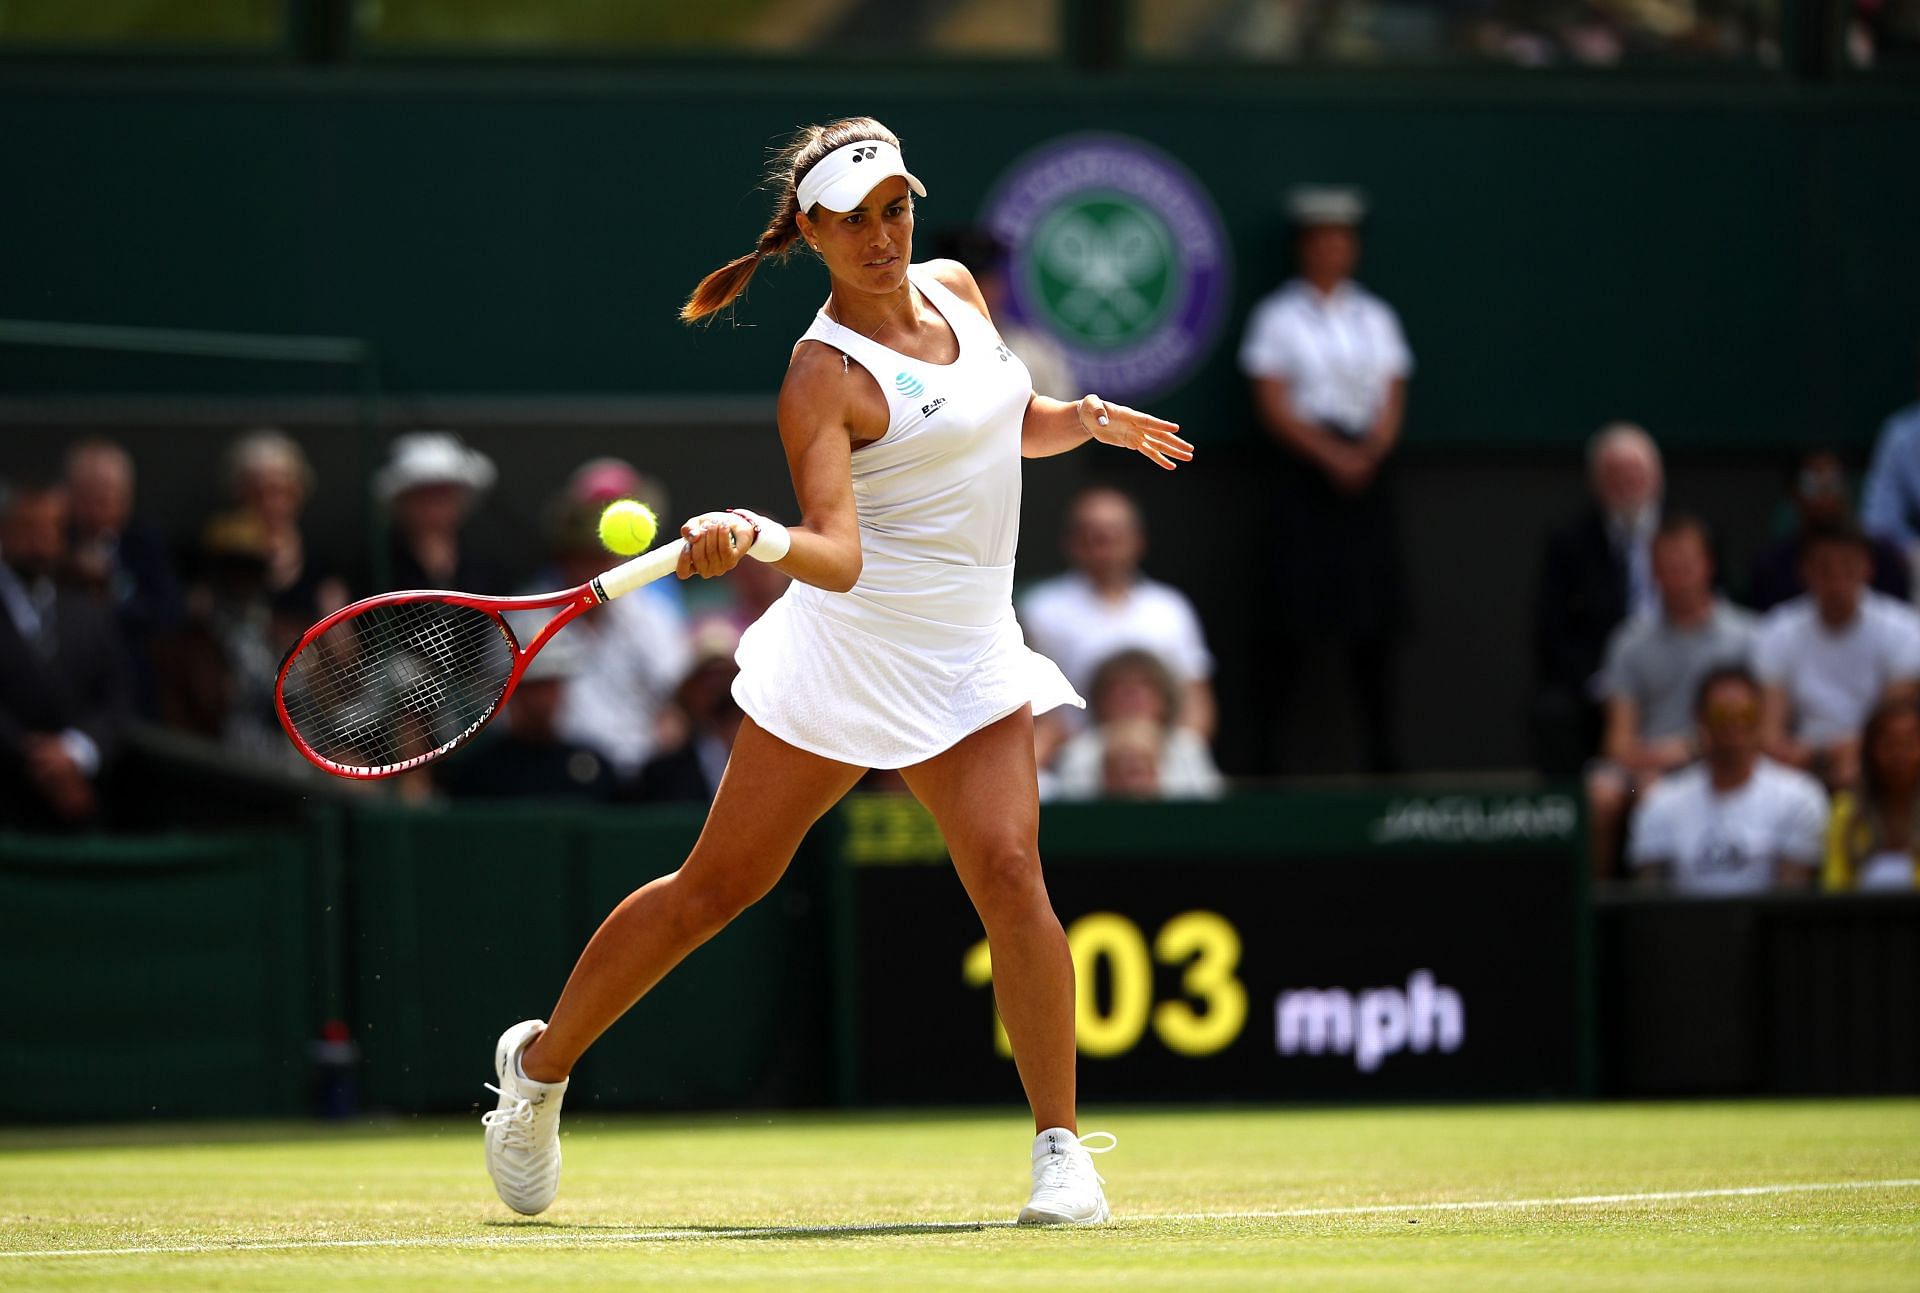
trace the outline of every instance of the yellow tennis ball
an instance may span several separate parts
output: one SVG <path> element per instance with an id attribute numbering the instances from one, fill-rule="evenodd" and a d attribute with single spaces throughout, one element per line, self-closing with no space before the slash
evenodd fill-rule
<path id="1" fill-rule="evenodd" d="M 646 504 L 630 499 L 622 499 L 609 504 L 602 512 L 598 526 L 598 535 L 604 547 L 614 554 L 626 556 L 636 555 L 648 549 L 656 537 L 658 525 L 656 516 Z"/>

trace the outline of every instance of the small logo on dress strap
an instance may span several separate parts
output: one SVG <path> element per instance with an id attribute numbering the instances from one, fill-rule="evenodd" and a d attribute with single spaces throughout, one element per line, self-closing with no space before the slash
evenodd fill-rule
<path id="1" fill-rule="evenodd" d="M 909 398 L 917 397 L 925 391 L 925 384 L 917 378 L 904 370 L 897 373 L 894 379 L 894 385 L 899 393 Z"/>
<path id="2" fill-rule="evenodd" d="M 996 352 L 1002 362 L 1009 362 L 1013 356 L 1005 343 L 995 345 Z"/>

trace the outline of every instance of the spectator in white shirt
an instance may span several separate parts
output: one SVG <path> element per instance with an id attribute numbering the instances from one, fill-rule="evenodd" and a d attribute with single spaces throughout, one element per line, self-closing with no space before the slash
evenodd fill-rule
<path id="1" fill-rule="evenodd" d="M 1291 194 L 1288 208 L 1297 228 L 1298 275 L 1254 307 L 1239 354 L 1261 426 L 1279 447 L 1271 510 L 1262 517 L 1273 555 L 1278 655 L 1255 675 L 1264 684 L 1250 702 L 1270 735 L 1280 733 L 1290 680 L 1305 675 L 1305 656 L 1329 650 L 1345 660 L 1370 771 L 1389 772 L 1399 764 L 1391 729 L 1391 651 L 1404 625 L 1406 596 L 1398 520 L 1386 471 L 1401 434 L 1412 358 L 1394 309 L 1351 279 L 1358 262 L 1364 201 L 1354 190 L 1306 189 Z M 1268 739 L 1252 760 L 1256 771 L 1276 771 L 1277 751 Z"/>
<path id="2" fill-rule="evenodd" d="M 1829 811 L 1820 783 L 1804 773 L 1769 760 L 1760 754 L 1760 688 L 1751 672 L 1737 667 L 1715 670 L 1701 683 L 1696 710 L 1702 761 L 1664 779 L 1649 792 L 1634 820 L 1627 858 L 1640 884 L 1688 895 L 1733 896 L 1809 886 L 1822 855 Z"/>
<path id="3" fill-rule="evenodd" d="M 1174 677 L 1180 690 L 1180 723 L 1204 742 L 1211 739 L 1216 714 L 1211 679 L 1213 663 L 1198 616 L 1184 592 L 1147 577 L 1139 570 L 1146 550 L 1146 530 L 1137 508 L 1125 494 L 1101 485 L 1081 492 L 1070 506 L 1064 546 L 1073 570 L 1036 584 L 1019 599 L 1019 617 L 1031 647 L 1054 661 L 1081 695 L 1089 695 L 1099 664 L 1125 648 L 1142 648 L 1157 657 Z M 1079 727 L 1079 710 L 1060 709 L 1042 717 L 1035 727 L 1041 765 L 1048 765 L 1063 740 Z"/>
<path id="4" fill-rule="evenodd" d="M 1181 692 L 1164 663 L 1150 651 L 1129 648 L 1100 664 L 1087 693 L 1093 725 L 1069 739 L 1060 752 L 1053 771 L 1041 775 L 1042 798 L 1087 799 L 1115 792 L 1116 769 L 1139 773 L 1143 761 L 1152 771 L 1150 797 L 1174 799 L 1212 799 L 1224 793 L 1225 785 L 1205 743 L 1192 729 L 1179 725 Z M 1146 783 L 1142 778 L 1124 778 L 1128 794 L 1141 794 Z M 1142 753 L 1141 731 L 1152 733 L 1151 748 Z"/>
<path id="5" fill-rule="evenodd" d="M 1804 538 L 1803 575 L 1809 592 L 1776 608 L 1765 618 L 1755 644 L 1755 670 L 1765 687 L 1764 738 L 1767 754 L 1781 762 L 1813 772 L 1833 788 L 1854 783 L 1859 773 L 1859 737 L 1870 711 L 1892 691 L 1909 692 L 1920 680 L 1920 617 L 1909 607 L 1868 589 L 1872 554 L 1864 534 L 1849 522 L 1810 530 Z"/>
<path id="6" fill-rule="evenodd" d="M 1651 567 L 1659 598 L 1656 610 L 1632 617 L 1612 634 L 1598 682 L 1606 717 L 1603 756 L 1588 773 L 1589 817 L 1597 876 L 1604 878 L 1614 869 L 1621 826 L 1633 797 L 1695 758 L 1693 709 L 1700 680 L 1715 667 L 1748 664 L 1756 623 L 1754 616 L 1715 596 L 1712 538 L 1700 519 L 1678 513 L 1663 519 L 1652 543 Z"/>
<path id="7" fill-rule="evenodd" d="M 620 598 L 567 628 L 578 654 L 578 664 L 562 685 L 556 722 L 557 735 L 566 742 L 591 749 L 606 761 L 618 779 L 630 779 L 660 749 L 678 744 L 685 731 L 685 720 L 673 703 L 674 692 L 692 665 L 692 646 L 686 617 L 665 580 Z M 571 487 L 550 502 L 547 520 L 553 565 L 536 580 L 543 586 L 564 587 L 584 582 L 605 570 L 610 560 L 596 537 L 601 503 L 582 498 Z"/>

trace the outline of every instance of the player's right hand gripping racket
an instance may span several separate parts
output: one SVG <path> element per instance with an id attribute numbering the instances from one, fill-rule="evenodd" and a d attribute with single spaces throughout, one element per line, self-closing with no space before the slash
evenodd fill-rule
<path id="1" fill-rule="evenodd" d="M 527 597 L 503 598 L 440 590 L 397 591 L 366 598 L 334 612 L 309 629 L 283 663 L 274 690 L 279 719 L 299 752 L 322 770 L 347 778 L 374 779 L 408 771 L 449 753 L 476 735 L 508 701 L 532 657 L 567 624 L 584 612 L 673 572 L 687 544 L 679 539 L 626 562 L 575 588 Z M 523 649 L 505 615 L 560 607 Z"/>

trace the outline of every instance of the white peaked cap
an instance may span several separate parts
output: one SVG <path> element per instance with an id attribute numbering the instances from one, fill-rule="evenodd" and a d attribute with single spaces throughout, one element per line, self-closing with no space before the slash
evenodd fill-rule
<path id="1" fill-rule="evenodd" d="M 478 493 L 489 489 L 497 476 L 495 466 L 488 456 L 468 446 L 453 433 L 440 431 L 424 431 L 405 434 L 393 440 L 389 462 L 375 475 L 374 490 L 383 501 L 389 501 L 405 490 L 421 485 L 445 483 L 460 484 Z"/>
<path id="2" fill-rule="evenodd" d="M 1285 201 L 1288 217 L 1301 226 L 1357 226 L 1367 214 L 1367 197 L 1361 189 L 1346 186 L 1302 185 L 1288 191 Z"/>
<path id="3" fill-rule="evenodd" d="M 849 211 L 858 207 L 874 187 L 886 179 L 897 176 L 906 179 L 912 192 L 919 197 L 926 197 L 925 186 L 906 169 L 900 148 L 881 140 L 868 140 L 846 145 L 828 154 L 808 170 L 796 189 L 799 210 L 810 212 L 816 204 L 832 211 Z"/>

